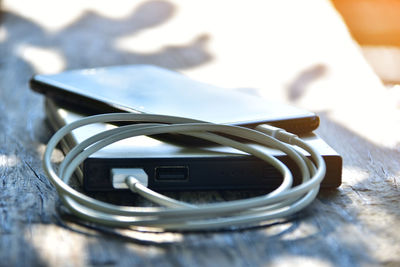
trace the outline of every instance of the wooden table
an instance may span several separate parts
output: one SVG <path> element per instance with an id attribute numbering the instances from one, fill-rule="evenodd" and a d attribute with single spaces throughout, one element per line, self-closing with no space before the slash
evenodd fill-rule
<path id="1" fill-rule="evenodd" d="M 400 143 L 399 88 L 386 89 L 365 61 L 338 14 L 327 1 L 277 1 L 265 3 L 245 1 L 135 1 L 128 3 L 112 1 L 36 1 L 8 0 L 2 2 L 0 36 L 0 266 L 53 265 L 87 265 L 238 266 L 295 266 L 400 266 L 400 260 Z M 145 234 L 134 232 L 129 240 L 102 234 L 82 228 L 63 223 L 56 210 L 59 204 L 58 197 L 52 185 L 47 181 L 41 166 L 42 153 L 51 134 L 44 121 L 43 97 L 28 90 L 28 80 L 35 73 L 52 73 L 70 69 L 140 63 L 148 63 L 176 70 L 201 81 L 229 88 L 242 88 L 263 97 L 293 104 L 316 112 L 321 118 L 321 126 L 316 132 L 344 157 L 343 184 L 339 189 L 321 192 L 313 204 L 291 221 L 259 228 L 233 232 Z M 222 197 L 217 192 L 211 197 Z"/>

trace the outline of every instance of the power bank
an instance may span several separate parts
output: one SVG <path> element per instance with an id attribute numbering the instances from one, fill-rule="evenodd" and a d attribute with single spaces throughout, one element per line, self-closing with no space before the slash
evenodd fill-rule
<path id="1" fill-rule="evenodd" d="M 122 140 L 102 149 L 92 155 L 83 162 L 78 176 L 84 189 L 89 192 L 108 191 L 114 191 L 111 181 L 111 171 L 115 168 L 143 168 L 149 177 L 148 187 L 156 191 L 209 190 L 233 190 L 272 189 L 279 185 L 282 180 L 280 173 L 267 163 L 257 158 L 231 148 L 219 146 L 195 147 L 187 147 L 165 142 L 145 136 Z M 342 158 L 327 144 L 315 134 L 308 134 L 302 138 L 315 147 L 323 157 L 327 166 L 326 175 L 321 185 L 324 188 L 334 188 L 341 185 Z M 55 130 L 82 117 L 82 115 L 72 112 L 62 107 L 47 97 L 45 104 L 46 114 L 51 126 Z M 64 139 L 62 143 L 62 149 L 67 153 L 73 146 L 94 134 L 114 126 L 107 124 L 97 124 L 78 129 Z M 292 169 L 296 177 L 299 173 L 295 166 L 287 156 L 279 151 L 265 148 Z"/>

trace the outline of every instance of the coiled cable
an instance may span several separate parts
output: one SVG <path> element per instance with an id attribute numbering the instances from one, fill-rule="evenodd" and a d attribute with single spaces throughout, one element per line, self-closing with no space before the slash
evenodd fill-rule
<path id="1" fill-rule="evenodd" d="M 326 167 L 321 155 L 312 147 L 296 136 L 281 129 L 272 127 L 268 125 L 261 125 L 253 129 L 234 126 L 216 124 L 185 118 L 171 116 L 147 114 L 114 113 L 91 116 L 74 122 L 63 127 L 54 134 L 48 143 L 43 157 L 43 166 L 48 178 L 56 188 L 63 203 L 71 212 L 82 219 L 95 223 L 115 227 L 129 227 L 137 229 L 149 229 L 183 231 L 194 230 L 220 229 L 241 226 L 251 226 L 267 220 L 285 217 L 297 212 L 304 208 L 314 200 L 319 190 L 320 184 L 325 175 Z M 236 200 L 219 203 L 213 203 L 198 205 L 190 204 L 167 197 L 151 190 L 143 185 L 133 176 L 127 176 L 125 181 L 130 190 L 162 206 L 160 207 L 140 207 L 120 206 L 97 200 L 75 190 L 69 186 L 70 179 L 75 170 L 87 157 L 106 146 L 126 138 L 144 135 L 166 134 L 164 133 L 177 133 L 207 140 L 225 146 L 229 146 L 257 157 L 273 166 L 282 174 L 283 178 L 281 185 L 268 194 L 247 199 Z M 104 123 L 117 121 L 132 122 L 132 124 L 108 130 L 92 136 L 76 146 L 67 154 L 56 172 L 51 163 L 51 156 L 58 143 L 73 130 L 94 123 Z M 279 160 L 253 145 L 254 143 L 283 151 L 294 161 L 299 168 L 302 182 L 294 187 L 292 172 Z M 309 153 L 311 159 L 306 157 L 292 146 L 298 146 Z M 234 139 L 236 136 L 249 142 L 240 142 Z"/>

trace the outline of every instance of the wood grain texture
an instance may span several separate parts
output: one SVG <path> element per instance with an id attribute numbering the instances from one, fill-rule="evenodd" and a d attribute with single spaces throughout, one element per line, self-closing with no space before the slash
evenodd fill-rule
<path id="1" fill-rule="evenodd" d="M 400 182 L 399 111 L 389 89 L 385 89 L 365 62 L 334 9 L 325 1 L 282 1 L 262 4 L 245 1 L 235 3 L 219 1 L 152 1 L 118 4 L 98 0 L 93 6 L 77 1 L 34 1 L 4 1 L 0 29 L 0 266 L 52 265 L 71 266 L 101 265 L 112 266 L 202 266 L 206 265 L 217 266 L 396 266 L 400 265 Z M 337 190 L 321 192 L 313 204 L 290 221 L 271 222 L 265 226 L 248 230 L 202 233 L 127 233 L 130 239 L 104 234 L 75 224 L 62 222 L 58 211 L 59 201 L 53 186 L 47 181 L 41 166 L 43 151 L 51 133 L 44 122 L 43 98 L 28 89 L 28 80 L 35 73 L 49 73 L 70 69 L 140 63 L 148 63 L 180 71 L 194 78 L 213 84 L 235 88 L 241 87 L 257 95 L 295 104 L 317 112 L 321 117 L 321 125 L 317 132 L 342 155 L 344 160 L 343 185 Z M 177 198 L 199 201 L 220 200 L 244 196 L 234 192 L 178 193 Z"/>

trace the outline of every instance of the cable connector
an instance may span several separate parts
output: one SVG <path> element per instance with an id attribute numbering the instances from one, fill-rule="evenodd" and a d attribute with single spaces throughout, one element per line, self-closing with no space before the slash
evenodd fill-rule
<path id="1" fill-rule="evenodd" d="M 141 168 L 114 168 L 111 170 L 111 174 L 112 184 L 115 189 L 129 189 L 129 187 L 127 183 L 126 184 L 126 180 L 129 176 L 134 178 L 140 183 L 147 188 L 148 184 L 148 176 L 146 172 Z"/>
<path id="2" fill-rule="evenodd" d="M 258 125 L 255 129 L 266 134 L 279 140 L 286 143 L 294 145 L 294 139 L 299 137 L 297 135 L 290 133 L 283 129 L 279 128 L 266 124 L 260 124 L 262 125 Z"/>

